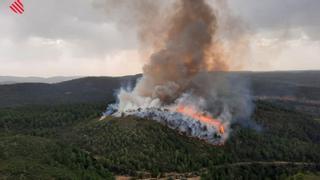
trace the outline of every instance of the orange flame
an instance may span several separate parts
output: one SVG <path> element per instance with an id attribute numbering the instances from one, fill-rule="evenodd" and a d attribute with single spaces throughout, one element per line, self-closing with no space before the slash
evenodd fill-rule
<path id="1" fill-rule="evenodd" d="M 180 105 L 177 109 L 177 113 L 178 112 L 185 115 L 197 120 L 201 121 L 202 122 L 213 126 L 217 128 L 215 129 L 219 129 L 219 131 L 222 135 L 223 134 L 225 133 L 225 129 L 223 125 L 219 120 L 215 119 L 210 116 L 204 114 L 194 109 L 195 108 Z"/>
<path id="2" fill-rule="evenodd" d="M 225 133 L 225 129 L 223 125 L 221 125 L 219 129 L 219 131 L 222 135 L 223 134 Z"/>

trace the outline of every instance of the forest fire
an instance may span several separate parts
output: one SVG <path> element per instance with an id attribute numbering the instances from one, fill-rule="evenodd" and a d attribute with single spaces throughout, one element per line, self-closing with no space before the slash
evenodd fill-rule
<path id="1" fill-rule="evenodd" d="M 109 106 L 107 111 L 102 118 L 102 119 L 106 116 L 111 115 L 117 117 L 136 116 L 134 117 L 146 118 L 154 120 L 186 135 L 191 137 L 195 137 L 215 145 L 223 145 L 229 135 L 229 122 L 223 121 L 223 117 L 219 117 L 219 119 L 212 118 L 212 116 L 207 113 L 189 105 L 175 105 L 177 106 L 155 107 L 137 108 L 127 109 L 123 112 L 118 111 L 117 107 Z"/>
<path id="2" fill-rule="evenodd" d="M 219 129 L 219 133 L 222 134 L 226 133 L 225 132 L 225 129 L 223 124 L 217 119 L 212 118 L 211 116 L 207 115 L 203 112 L 200 112 L 190 106 L 182 106 L 182 105 L 177 108 L 177 112 L 178 112 L 184 115 L 188 116 L 205 124 L 211 125 L 217 129 Z"/>
<path id="3" fill-rule="evenodd" d="M 247 93 L 246 86 L 241 81 L 223 73 L 229 71 L 231 66 L 240 62 L 240 58 L 230 61 L 237 53 L 237 48 L 231 47 L 245 47 L 239 41 L 226 38 L 226 44 L 220 33 L 224 33 L 219 16 L 217 10 L 212 8 L 207 0 L 177 0 L 172 4 L 171 11 L 164 20 L 162 15 L 147 16 L 142 13 L 151 13 L 156 11 L 144 11 L 134 12 L 137 18 L 138 31 L 144 43 L 151 43 L 152 51 L 143 68 L 143 75 L 137 82 L 134 87 L 120 89 L 117 94 L 117 103 L 110 105 L 104 115 L 112 115 L 120 117 L 127 116 L 133 116 L 155 120 L 173 129 L 192 137 L 196 137 L 213 144 L 223 144 L 231 133 L 230 125 L 233 121 L 246 119 L 251 113 L 251 100 Z M 138 7 L 149 7 L 158 1 L 144 1 Z M 153 32 L 157 26 L 159 31 Z M 150 7 L 158 7 L 157 4 Z M 235 21 L 229 21 L 236 25 Z"/>

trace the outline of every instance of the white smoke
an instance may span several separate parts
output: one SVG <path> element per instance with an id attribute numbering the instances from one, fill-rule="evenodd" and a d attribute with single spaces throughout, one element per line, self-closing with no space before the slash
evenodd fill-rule
<path id="1" fill-rule="evenodd" d="M 116 117 L 135 116 L 137 117 L 151 119 L 161 123 L 188 136 L 199 138 L 213 144 L 223 144 L 227 139 L 232 131 L 230 125 L 235 122 L 240 121 L 246 123 L 249 121 L 252 110 L 252 103 L 250 93 L 244 81 L 236 76 L 223 73 L 207 73 L 198 75 L 193 81 L 196 82 L 195 88 L 203 84 L 203 89 L 199 90 L 200 89 L 191 88 L 187 91 L 181 94 L 173 103 L 167 104 L 163 103 L 158 97 L 145 97 L 141 96 L 134 90 L 121 89 L 118 95 L 118 103 L 110 105 L 104 115 L 105 116 L 112 115 Z M 223 126 L 225 131 L 222 133 L 218 127 L 206 122 L 203 122 L 198 119 L 180 112 L 178 110 L 180 106 L 191 107 L 194 111 L 202 113 L 205 117 L 211 117 L 218 121 Z"/>

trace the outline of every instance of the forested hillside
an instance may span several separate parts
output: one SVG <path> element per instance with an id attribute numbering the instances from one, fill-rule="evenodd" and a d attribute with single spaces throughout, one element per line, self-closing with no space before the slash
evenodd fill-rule
<path id="1" fill-rule="evenodd" d="M 152 120 L 133 117 L 125 117 L 121 118 L 109 117 L 99 120 L 108 103 L 114 101 L 114 92 L 118 88 L 135 82 L 139 75 L 120 78 L 109 78 L 99 77 L 86 78 L 55 84 L 17 84 L 0 86 L 0 179 L 113 179 L 118 175 L 123 175 L 139 178 L 161 177 L 170 178 L 200 177 L 207 179 L 292 179 L 308 177 L 319 178 L 320 166 L 320 113 L 318 83 L 315 76 L 319 72 L 300 73 L 285 73 L 276 74 L 262 73 L 239 73 L 248 80 L 252 79 L 253 94 L 256 98 L 255 109 L 250 121 L 259 126 L 248 126 L 241 124 L 233 124 L 230 137 L 223 146 L 214 146 L 194 138 L 190 138 Z M 292 95 L 296 98 L 288 99 L 283 97 Z M 257 97 L 269 96 L 267 98 L 257 98 Z M 300 92 L 294 94 L 290 92 Z M 312 76 L 314 81 L 310 80 Z"/>
<path id="2" fill-rule="evenodd" d="M 276 178 L 292 176 L 299 172 L 315 172 L 319 170 L 320 154 L 320 139 L 318 131 L 320 127 L 320 122 L 308 115 L 281 108 L 268 103 L 258 101 L 253 119 L 261 125 L 261 130 L 242 127 L 236 124 L 232 126 L 234 130 L 230 138 L 224 146 L 213 146 L 199 140 L 187 137 L 151 120 L 132 117 L 126 118 L 118 118 L 108 117 L 102 121 L 98 120 L 105 104 L 85 104 L 50 106 L 35 106 L 11 108 L 4 108 L 0 110 L 1 149 L 0 160 L 0 177 L 11 178 L 23 177 L 27 179 L 41 178 L 46 179 L 54 178 L 95 179 L 102 179 L 111 178 L 110 172 L 116 175 L 122 174 L 140 177 L 159 176 L 165 176 L 169 172 L 174 172 L 182 174 L 186 173 L 190 176 L 201 176 L 208 179 L 217 178 L 234 179 L 267 177 Z"/>

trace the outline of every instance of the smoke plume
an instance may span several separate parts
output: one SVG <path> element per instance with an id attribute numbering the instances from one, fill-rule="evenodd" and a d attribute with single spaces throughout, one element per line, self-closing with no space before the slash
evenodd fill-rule
<path id="1" fill-rule="evenodd" d="M 139 1 L 103 1 L 110 5 L 115 3 L 117 7 L 130 6 L 133 20 L 140 39 L 144 46 L 151 46 L 152 52 L 143 70 L 143 76 L 132 90 L 121 89 L 118 95 L 118 103 L 109 107 L 106 114 L 110 114 L 115 111 L 114 115 L 118 116 L 125 115 L 132 115 L 151 118 L 163 123 L 188 135 L 198 137 L 213 143 L 221 143 L 227 138 L 230 131 L 230 125 L 233 121 L 248 118 L 251 112 L 251 103 L 246 85 L 235 76 L 224 72 L 234 68 L 233 64 L 241 64 L 240 56 L 232 55 L 239 53 L 235 47 L 245 47 L 241 33 L 238 38 L 235 34 L 237 28 L 224 34 L 224 29 L 231 28 L 229 18 L 219 22 L 218 17 L 225 17 L 216 11 L 204 0 L 178 0 L 173 3 L 167 3 L 171 6 L 161 5 L 160 1 L 146 0 Z M 225 38 L 228 33 L 234 35 Z M 233 52 L 231 47 L 235 48 Z"/>

